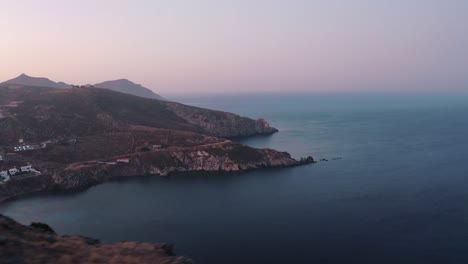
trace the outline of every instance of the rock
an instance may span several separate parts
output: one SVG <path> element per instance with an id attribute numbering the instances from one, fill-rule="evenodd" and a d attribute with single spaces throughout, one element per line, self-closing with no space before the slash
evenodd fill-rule
<path id="1" fill-rule="evenodd" d="M 200 108 L 193 107 L 173 102 L 166 102 L 167 107 L 179 117 L 191 124 L 199 127 L 202 129 L 203 133 L 219 137 L 240 137 L 274 133 L 279 131 L 276 129 L 271 127 L 266 120 L 262 119 L 255 120 L 248 118 L 239 116 L 235 114 L 220 111 L 216 111 Z"/>
<path id="2" fill-rule="evenodd" d="M 313 157 L 311 156 L 309 156 L 305 158 L 304 157 L 300 159 L 299 164 L 300 162 L 300 165 L 310 164 L 315 163 L 315 161 Z"/>
<path id="3" fill-rule="evenodd" d="M 24 226 L 7 217 L 0 215 L 0 262 L 5 264 L 24 263 L 120 263 L 124 264 L 128 263 L 181 264 L 193 263 L 189 259 L 182 257 L 175 256 L 173 245 L 163 244 L 127 242 L 113 244 L 101 244 L 94 239 L 76 236 L 60 236 L 54 233 L 44 231 L 48 225 L 44 224 L 35 224 L 36 228 Z"/>
<path id="4" fill-rule="evenodd" d="M 37 222 L 33 222 L 30 226 L 38 230 L 40 230 L 44 232 L 47 232 L 55 234 L 55 231 L 48 225 L 43 223 Z"/>
<path id="5" fill-rule="evenodd" d="M 255 123 L 255 126 L 257 134 L 271 134 L 279 131 L 275 128 L 272 128 L 269 124 L 265 119 L 261 118 L 262 119 L 258 119 Z"/>
<path id="6" fill-rule="evenodd" d="M 162 244 L 161 246 L 162 248 L 168 256 L 175 256 L 174 247 L 174 245 L 172 244 Z"/>

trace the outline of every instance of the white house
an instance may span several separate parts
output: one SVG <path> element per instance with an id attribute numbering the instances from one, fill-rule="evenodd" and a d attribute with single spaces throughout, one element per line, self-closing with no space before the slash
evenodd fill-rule
<path id="1" fill-rule="evenodd" d="M 24 151 L 31 150 L 35 149 L 32 146 L 28 145 L 25 145 L 21 146 L 15 146 L 14 149 L 15 152 L 19 152 Z"/>
<path id="2" fill-rule="evenodd" d="M 28 166 L 21 166 L 20 168 L 21 172 L 31 172 L 32 170 L 32 166 L 30 165 L 26 165 Z"/>
<path id="3" fill-rule="evenodd" d="M 3 158 L 0 154 L 0 161 L 3 161 Z"/>
<path id="4" fill-rule="evenodd" d="M 8 170 L 10 175 L 12 176 L 17 174 L 18 172 L 17 168 L 13 168 Z"/>
<path id="5" fill-rule="evenodd" d="M 0 177 L 2 177 L 6 178 L 8 175 L 9 177 L 8 172 L 9 171 L 0 171 Z"/>
<path id="6" fill-rule="evenodd" d="M 128 158 L 119 158 L 121 159 L 117 159 L 117 163 L 129 163 L 130 161 L 130 159 Z"/>

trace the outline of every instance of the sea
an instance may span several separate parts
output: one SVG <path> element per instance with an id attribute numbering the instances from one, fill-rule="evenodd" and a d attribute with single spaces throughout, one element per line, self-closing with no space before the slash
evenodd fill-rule
<path id="1" fill-rule="evenodd" d="M 266 94 L 178 96 L 170 99 L 191 105 L 232 112 L 252 118 L 264 118 L 280 131 L 274 135 L 234 139 L 240 143 L 259 148 L 271 148 L 289 152 L 295 158 L 312 155 L 319 163 L 294 168 L 272 169 L 233 174 L 215 174 L 193 173 L 168 177 L 139 177 L 134 179 L 105 183 L 80 192 L 64 195 L 39 195 L 13 201 L 0 207 L 0 212 L 26 224 L 35 221 L 45 222 L 60 234 L 91 236 L 107 243 L 123 241 L 138 241 L 174 243 L 176 254 L 187 256 L 199 264 L 318 263 L 416 263 L 431 264 L 468 263 L 468 93 L 376 94 Z"/>

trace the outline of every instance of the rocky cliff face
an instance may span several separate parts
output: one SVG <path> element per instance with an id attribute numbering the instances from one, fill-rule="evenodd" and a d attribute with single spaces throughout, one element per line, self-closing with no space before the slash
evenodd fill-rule
<path id="1" fill-rule="evenodd" d="M 118 178 L 138 177 L 144 175 L 152 175 L 167 176 L 173 173 L 208 172 L 240 172 L 265 168 L 273 168 L 290 167 L 314 163 L 314 159 L 310 157 L 299 160 L 293 159 L 289 153 L 268 149 L 257 149 L 242 145 L 227 140 L 202 146 L 186 147 L 172 147 L 166 150 L 157 151 L 141 152 L 125 156 L 129 159 L 128 163 L 117 163 L 114 158 L 107 162 L 101 161 L 76 162 L 63 167 L 58 167 L 53 170 L 47 171 L 40 176 L 21 180 L 11 181 L 6 185 L 0 185 L 0 201 L 18 197 L 27 194 L 55 191 L 62 192 L 79 190 Z"/>
<path id="2" fill-rule="evenodd" d="M 29 226 L 22 225 L 7 217 L 0 215 L 0 262 L 5 264 L 28 263 L 120 263 L 144 263 L 167 264 L 185 264 L 192 263 L 188 258 L 175 256 L 174 255 L 173 247 L 165 244 L 160 244 L 129 242 L 124 242 L 112 245 L 106 244 L 102 244 L 97 240 L 91 238 L 71 236 L 59 236 L 46 224 L 38 223 L 34 223 Z"/>
<path id="3" fill-rule="evenodd" d="M 187 122 L 191 124 L 202 128 L 204 133 L 214 136 L 221 137 L 234 137 L 251 136 L 261 134 L 271 134 L 279 131 L 278 130 L 270 126 L 267 121 L 263 119 L 255 120 L 243 117 L 230 113 L 220 111 L 216 111 L 200 108 L 185 105 L 171 102 L 166 104 L 175 114 Z"/>
<path id="4" fill-rule="evenodd" d="M 291 167 L 315 162 L 311 157 L 299 161 L 292 158 L 288 152 L 280 152 L 269 149 L 255 149 L 241 145 L 228 142 L 204 148 L 195 147 L 197 148 L 179 150 L 175 149 L 167 151 L 155 152 L 142 152 L 131 157 L 128 164 L 81 163 L 76 163 L 69 166 L 59 173 L 53 176 L 54 185 L 56 189 L 65 190 L 70 190 L 84 188 L 96 184 L 107 181 L 113 178 L 130 177 L 145 175 L 155 175 L 166 176 L 172 173 L 202 172 L 239 172 L 264 168 Z"/>

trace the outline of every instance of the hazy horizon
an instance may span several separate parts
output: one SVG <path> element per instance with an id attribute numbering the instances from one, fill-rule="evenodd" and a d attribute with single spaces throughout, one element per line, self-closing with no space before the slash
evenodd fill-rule
<path id="1" fill-rule="evenodd" d="M 11 79 L 23 73 L 36 77 L 46 77 L 52 80 L 75 84 L 85 84 L 125 78 L 149 88 L 162 95 L 182 93 L 252 93 L 293 91 L 299 93 L 374 92 L 468 91 L 468 54 L 465 49 L 468 45 L 468 2 L 453 0 L 372 1 L 368 0 L 348 1 L 278 1 L 212 1 L 208 0 L 194 1 L 84 1 L 74 2 L 54 0 L 38 1 L 20 0 L 0 2 L 0 29 L 3 34 L 0 44 L 0 81 Z"/>

